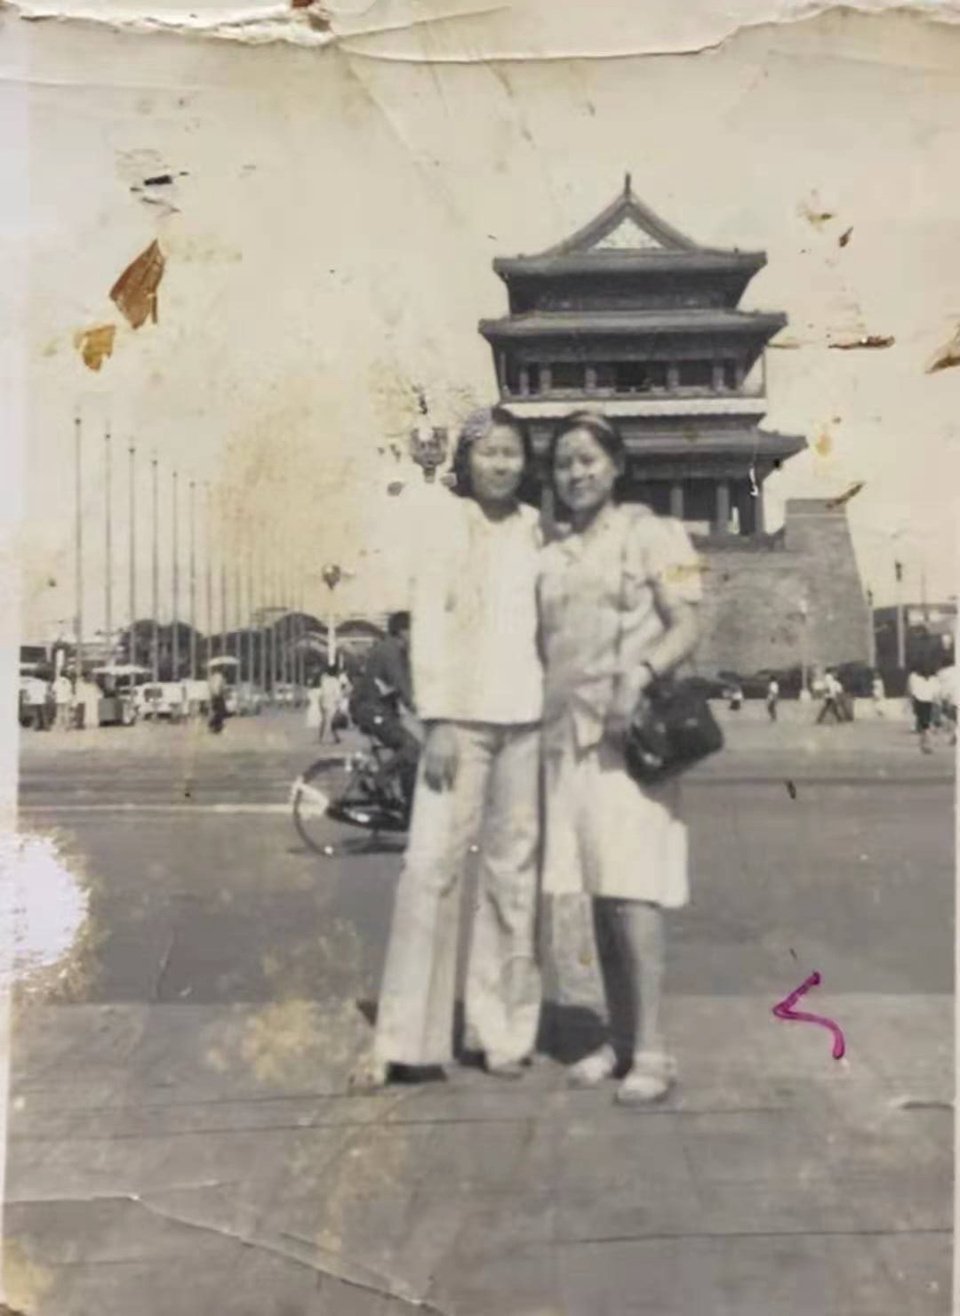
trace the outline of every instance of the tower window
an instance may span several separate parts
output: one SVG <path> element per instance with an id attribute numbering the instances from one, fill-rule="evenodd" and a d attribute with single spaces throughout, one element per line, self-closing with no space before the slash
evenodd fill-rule
<path id="1" fill-rule="evenodd" d="M 551 380 L 553 390 L 583 390 L 585 385 L 584 368 L 580 362 L 553 362 L 552 367 Z"/>
<path id="2" fill-rule="evenodd" d="M 709 360 L 686 360 L 679 363 L 679 382 L 681 387 L 688 388 L 711 388 L 713 383 L 713 363 Z"/>
<path id="3" fill-rule="evenodd" d="M 662 362 L 639 362 L 626 361 L 614 363 L 612 367 L 613 385 L 616 392 L 621 393 L 647 392 L 652 390 L 665 389 L 667 384 L 666 364 Z"/>

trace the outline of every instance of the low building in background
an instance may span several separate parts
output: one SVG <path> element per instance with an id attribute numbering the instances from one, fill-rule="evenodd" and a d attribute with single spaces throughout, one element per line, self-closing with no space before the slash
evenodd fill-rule
<path id="1" fill-rule="evenodd" d="M 902 609 L 903 643 L 906 671 L 930 663 L 935 668 L 951 665 L 954 661 L 957 608 L 956 601 L 941 603 L 903 603 Z M 894 670 L 898 667 L 898 606 L 885 606 L 874 609 L 873 618 L 877 664 L 881 671 Z"/>

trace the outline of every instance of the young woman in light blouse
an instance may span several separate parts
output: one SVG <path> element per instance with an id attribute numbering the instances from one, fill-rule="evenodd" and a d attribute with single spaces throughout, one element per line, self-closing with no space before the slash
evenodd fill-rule
<path id="1" fill-rule="evenodd" d="M 660 1018 L 664 955 L 664 909 L 681 907 L 688 901 L 686 829 L 678 814 L 678 785 L 639 786 L 628 774 L 622 750 L 624 733 L 649 683 L 672 672 L 695 648 L 700 581 L 697 561 L 683 526 L 639 506 L 619 506 L 615 490 L 626 465 L 623 440 L 614 425 L 601 415 L 581 411 L 562 421 L 553 438 L 548 460 L 555 493 L 569 520 L 569 532 L 544 550 L 538 591 L 542 656 L 545 662 L 544 747 L 546 802 L 544 894 L 590 894 L 609 1014 L 610 1040 L 572 1067 L 570 1078 L 575 1085 L 593 1085 L 620 1074 L 617 1099 L 626 1103 L 656 1100 L 667 1094 L 676 1077 L 676 1066 L 665 1045 Z"/>
<path id="2" fill-rule="evenodd" d="M 542 670 L 537 647 L 536 583 L 541 542 L 537 512 L 519 500 L 533 460 L 525 428 L 507 412 L 498 408 L 473 414 L 462 431 L 454 461 L 457 497 L 442 495 L 429 524 L 423 528 L 413 590 L 411 652 L 414 701 L 426 731 L 404 865 L 398 882 L 372 1052 L 353 1078 L 358 1086 L 380 1085 L 399 1071 L 444 1066 L 452 1059 L 461 888 L 471 846 L 479 844 L 478 878 L 465 990 L 467 1047 L 483 1052 L 488 1073 L 516 1078 L 534 1049 L 542 992 L 535 949 L 539 848 L 539 727 L 542 705 Z"/>

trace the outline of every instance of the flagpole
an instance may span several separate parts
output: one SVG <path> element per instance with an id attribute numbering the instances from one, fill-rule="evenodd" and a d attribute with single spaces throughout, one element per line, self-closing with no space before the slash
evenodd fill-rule
<path id="1" fill-rule="evenodd" d="M 128 602 L 130 625 L 129 661 L 133 664 L 137 664 L 136 623 L 136 530 L 135 524 L 136 508 L 135 485 L 135 447 L 132 443 L 128 446 L 129 466 L 128 495 L 129 499 L 128 584 Z"/>
<path id="2" fill-rule="evenodd" d="M 235 648 L 235 654 L 237 661 L 237 681 L 239 684 L 241 671 L 243 639 L 242 635 L 243 617 L 243 598 L 241 590 L 241 564 L 239 546 L 235 549 L 234 570 L 234 607 L 236 623 Z"/>
<path id="3" fill-rule="evenodd" d="M 82 494 L 82 424 L 79 414 L 74 421 L 75 429 L 75 631 L 75 654 L 76 676 L 78 680 L 82 678 L 83 644 L 83 571 L 82 567 L 83 551 Z"/>
<path id="4" fill-rule="evenodd" d="M 280 679 L 285 691 L 289 683 L 289 639 L 290 621 L 287 601 L 286 574 L 282 539 L 279 546 L 278 585 L 281 611 L 279 645 Z"/>
<path id="5" fill-rule="evenodd" d="M 259 670 L 260 686 L 265 698 L 267 691 L 267 620 L 266 605 L 267 591 L 265 550 L 262 538 L 258 541 L 258 556 L 257 569 L 259 604 L 258 664 Z"/>
<path id="6" fill-rule="evenodd" d="M 178 532 L 178 473 L 175 469 L 172 474 L 172 578 L 171 587 L 172 609 L 171 654 L 172 681 L 180 681 L 179 642 L 179 555 Z"/>
<path id="7" fill-rule="evenodd" d="M 212 519 L 210 489 L 209 483 L 205 483 L 205 578 L 206 600 L 206 663 L 208 667 L 213 654 L 214 617 L 213 602 L 212 559 Z"/>
<path id="8" fill-rule="evenodd" d="M 152 472 L 152 649 L 152 676 L 154 683 L 159 681 L 159 510 L 158 475 L 158 460 L 155 455 L 151 460 Z"/>
<path id="9" fill-rule="evenodd" d="M 303 696 L 305 685 L 305 649 L 306 629 L 303 590 L 303 582 L 301 577 L 297 591 L 298 624 L 297 669 L 297 679 L 300 696 Z"/>
<path id="10" fill-rule="evenodd" d="M 227 644 L 228 626 L 228 605 L 227 570 L 224 555 L 224 547 L 221 542 L 220 591 L 220 615 L 221 625 L 219 651 L 222 656 L 226 656 L 228 652 Z"/>
<path id="11" fill-rule="evenodd" d="M 271 609 L 271 688 L 276 703 L 276 689 L 278 682 L 279 665 L 278 606 L 277 602 L 278 594 L 278 573 L 275 559 L 271 566 L 270 576 L 271 590 L 274 600 Z M 271 547 L 275 547 L 275 537 Z"/>
<path id="12" fill-rule="evenodd" d="M 104 483 L 105 503 L 105 629 L 108 652 L 107 661 L 111 661 L 113 656 L 113 600 L 112 596 L 113 578 L 112 527 L 112 464 L 111 433 L 109 423 L 104 432 L 105 450 Z"/>
<path id="13" fill-rule="evenodd" d="M 190 681 L 197 681 L 197 609 L 196 586 L 196 519 L 195 496 L 196 481 L 191 480 L 189 484 L 189 557 L 190 629 L 189 647 Z"/>
<path id="14" fill-rule="evenodd" d="M 247 639 L 246 647 L 247 665 L 247 681 L 252 688 L 255 684 L 254 669 L 254 607 L 253 557 L 252 549 L 248 549 L 246 557 L 246 593 L 248 612 Z"/>

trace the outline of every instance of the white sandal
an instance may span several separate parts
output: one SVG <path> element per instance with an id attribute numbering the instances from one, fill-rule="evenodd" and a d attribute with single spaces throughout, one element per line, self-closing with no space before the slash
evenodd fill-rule
<path id="1" fill-rule="evenodd" d="M 662 1052 L 641 1051 L 635 1054 L 632 1067 L 618 1088 L 615 1099 L 621 1105 L 639 1105 L 657 1102 L 665 1098 L 677 1081 L 677 1066 L 674 1057 Z"/>
<path id="2" fill-rule="evenodd" d="M 617 1068 L 617 1057 L 613 1047 L 608 1042 L 570 1067 L 566 1080 L 570 1086 L 580 1088 L 594 1087 L 613 1076 Z"/>
<path id="3" fill-rule="evenodd" d="M 348 1079 L 348 1090 L 353 1093 L 358 1094 L 375 1091 L 386 1087 L 389 1081 L 390 1073 L 390 1066 L 388 1062 L 383 1061 L 373 1055 L 369 1054 L 362 1057 L 356 1064 L 350 1073 Z"/>

